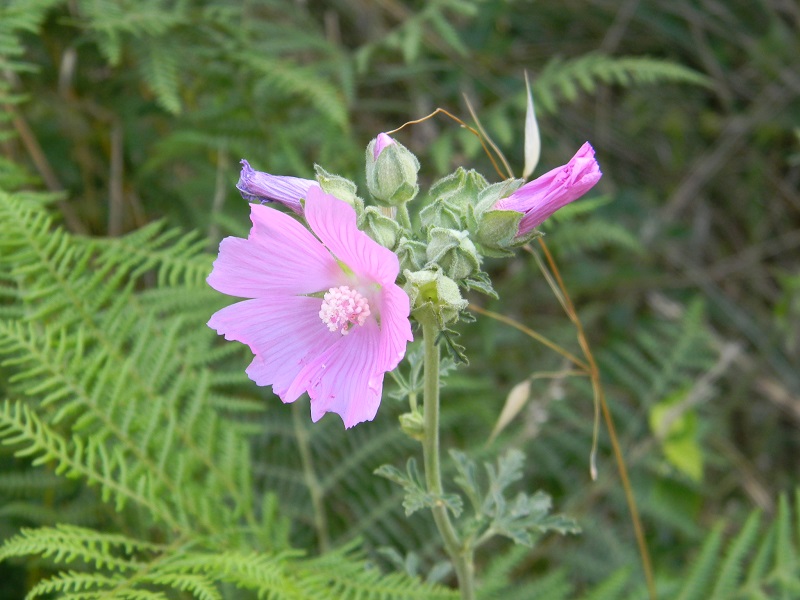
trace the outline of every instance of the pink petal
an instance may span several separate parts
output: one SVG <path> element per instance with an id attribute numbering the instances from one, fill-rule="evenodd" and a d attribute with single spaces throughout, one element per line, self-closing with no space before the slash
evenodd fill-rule
<path id="1" fill-rule="evenodd" d="M 390 371 L 396 367 L 405 354 L 407 343 L 413 340 L 410 322 L 408 318 L 410 310 L 410 303 L 408 295 L 396 285 L 390 285 L 383 288 L 380 309 L 381 327 L 381 334 L 376 359 L 376 370 Z"/>
<path id="2" fill-rule="evenodd" d="M 395 140 L 385 133 L 379 133 L 375 140 L 375 144 L 373 148 L 373 157 L 376 161 L 381 152 L 388 146 L 396 143 Z"/>
<path id="3" fill-rule="evenodd" d="M 355 210 L 348 204 L 324 192 L 318 188 L 311 188 L 306 199 L 305 215 L 310 227 L 337 259 L 346 265 L 363 280 L 370 280 L 383 285 L 393 284 L 399 272 L 399 261 L 394 253 L 376 243 L 366 234 L 357 228 Z"/>
<path id="4" fill-rule="evenodd" d="M 234 340 L 247 344 L 256 356 L 247 370 L 248 376 L 260 386 L 272 385 L 274 391 L 285 402 L 294 401 L 302 392 L 291 395 L 286 394 L 290 385 L 304 367 L 340 339 L 340 335 L 327 329 L 318 316 L 322 299 L 312 297 L 273 296 L 239 302 L 222 309 L 213 315 L 208 324 L 220 334 L 224 334 L 227 340 Z"/>
<path id="5" fill-rule="evenodd" d="M 318 421 L 326 412 L 335 412 L 341 416 L 346 428 L 374 418 L 380 404 L 384 371 L 376 365 L 379 345 L 380 331 L 375 321 L 370 320 L 362 326 L 353 328 L 349 335 L 340 337 L 338 341 L 326 349 L 302 369 L 287 392 L 291 397 L 306 390 L 311 398 L 312 421 Z"/>
<path id="6" fill-rule="evenodd" d="M 273 208 L 253 204 L 251 208 L 251 218 L 254 224 L 247 239 L 228 237 L 221 242 L 219 255 L 207 280 L 214 289 L 233 296 L 252 298 L 277 293 L 304 294 L 313 293 L 328 289 L 334 285 L 341 270 L 324 246 L 295 219 Z"/>

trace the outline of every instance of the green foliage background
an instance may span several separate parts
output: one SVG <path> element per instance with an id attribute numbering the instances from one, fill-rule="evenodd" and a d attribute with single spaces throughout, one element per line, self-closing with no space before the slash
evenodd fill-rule
<path id="1" fill-rule="evenodd" d="M 246 235 L 248 209 L 234 188 L 240 157 L 271 173 L 311 177 L 313 163 L 362 181 L 363 147 L 376 134 L 443 107 L 467 120 L 465 95 L 518 172 L 521 166 L 525 68 L 532 76 L 544 146 L 538 174 L 565 162 L 585 139 L 592 141 L 604 173 L 597 201 L 586 201 L 546 225 L 547 237 L 597 355 L 643 518 L 662 598 L 792 598 L 800 596 L 800 511 L 796 495 L 800 418 L 800 13 L 793 3 L 688 1 L 403 1 L 0 0 L 0 510 L 0 597 L 139 598 L 452 598 L 432 524 L 424 515 L 403 516 L 402 490 L 371 473 L 382 463 L 400 464 L 419 449 L 395 427 L 402 404 L 386 397 L 375 422 L 344 432 L 336 418 L 310 424 L 307 404 L 289 408 L 244 377 L 247 354 L 238 344 L 222 344 L 204 322 L 228 300 L 204 284 L 218 242 L 224 235 Z M 540 376 L 566 367 L 559 357 L 507 326 L 483 317 L 460 328 L 472 364 L 449 375 L 444 393 L 445 443 L 481 460 L 514 447 L 528 455 L 524 487 L 551 492 L 558 510 L 578 519 L 582 535 L 539 539 L 533 550 L 500 544 L 479 556 L 483 598 L 642 598 L 646 596 L 624 498 L 605 434 L 601 438 L 598 482 L 588 478 L 593 409 L 587 381 Z M 502 299 L 486 305 L 575 349 L 573 331 L 530 255 L 488 264 Z M 448 119 L 436 118 L 397 134 L 422 159 L 424 184 L 463 164 L 493 175 L 477 141 Z M 489 445 L 507 391 L 530 376 L 534 385 L 525 410 Z"/>

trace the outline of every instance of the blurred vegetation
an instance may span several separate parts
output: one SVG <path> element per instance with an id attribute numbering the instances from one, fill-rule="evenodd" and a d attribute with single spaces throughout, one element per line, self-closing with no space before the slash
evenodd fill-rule
<path id="1" fill-rule="evenodd" d="M 518 172 L 522 165 L 523 70 L 532 76 L 544 148 L 537 174 L 564 163 L 585 140 L 591 140 L 604 173 L 597 199 L 545 224 L 546 237 L 595 350 L 643 518 L 660 594 L 669 598 L 797 597 L 800 584 L 797 486 L 800 422 L 800 7 L 781 0 L 722 2 L 716 0 L 532 1 L 268 0 L 0 0 L 0 189 L 8 193 L 0 244 L 0 315 L 6 340 L 0 344 L 0 393 L 36 406 L 44 392 L 25 379 L 7 323 L 37 317 L 30 339 L 66 319 L 32 293 L 22 309 L 18 292 L 39 271 L 15 271 L 23 259 L 15 231 L 36 231 L 44 255 L 67 270 L 67 258 L 46 245 L 47 232 L 60 229 L 77 256 L 109 257 L 109 282 L 87 280 L 73 288 L 97 292 L 88 305 L 113 314 L 112 293 L 129 294 L 134 307 L 174 325 L 174 349 L 210 378 L 209 414 L 220 414 L 251 445 L 250 475 L 266 524 L 273 499 L 290 528 L 279 544 L 266 533 L 249 549 L 302 548 L 313 558 L 321 544 L 317 510 L 322 503 L 330 546 L 390 571 L 395 567 L 449 581 L 430 522 L 416 515 L 407 521 L 400 510 L 401 492 L 371 473 L 382 462 L 400 462 L 417 448 L 394 425 L 403 405 L 386 398 L 376 421 L 345 433 L 333 417 L 311 426 L 277 401 L 244 379 L 245 352 L 214 346 L 213 332 L 191 335 L 223 300 L 202 292 L 202 275 L 221 236 L 247 234 L 247 207 L 234 188 L 240 157 L 271 173 L 311 177 L 313 163 L 361 181 L 364 147 L 372 137 L 442 107 L 469 121 L 465 97 Z M 499 546 L 481 557 L 485 598 L 644 598 L 639 562 L 622 488 L 603 432 L 597 482 L 588 478 L 593 412 L 588 381 L 543 375 L 567 368 L 559 357 L 505 324 L 482 317 L 460 329 L 472 363 L 450 374 L 444 394 L 445 442 L 483 459 L 512 446 L 528 455 L 526 486 L 551 492 L 558 511 L 578 518 L 583 534 L 542 540 L 531 550 Z M 0 454 L 0 539 L 11 539 L 21 528 L 67 523 L 166 544 L 170 528 L 152 523 L 129 507 L 117 515 L 104 490 L 14 455 L 18 441 Z M 488 265 L 502 299 L 484 305 L 575 349 L 575 333 L 530 254 Z M 436 117 L 396 135 L 420 157 L 427 184 L 461 164 L 494 175 L 476 139 L 448 119 Z M 15 599 L 58 570 L 50 559 L 37 557 L 0 562 L 0 597 Z M 487 446 L 506 393 L 528 377 L 531 395 L 521 415 Z M 68 431 L 75 421 L 48 414 L 55 431 Z M 321 477 L 309 495 L 308 460 Z M 45 209 L 56 223 L 38 222 Z"/>

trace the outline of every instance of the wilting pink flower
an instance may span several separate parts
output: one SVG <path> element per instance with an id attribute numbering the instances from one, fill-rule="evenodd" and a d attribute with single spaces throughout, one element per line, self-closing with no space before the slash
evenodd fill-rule
<path id="1" fill-rule="evenodd" d="M 373 148 L 373 158 L 376 160 L 383 150 L 388 146 L 396 143 L 395 140 L 385 133 L 379 133 L 375 140 L 375 144 Z"/>
<path id="2" fill-rule="evenodd" d="M 539 225 L 559 209 L 582 196 L 598 182 L 602 175 L 595 157 L 594 149 L 587 141 L 566 165 L 554 169 L 521 187 L 509 196 L 500 200 L 492 207 L 497 210 L 510 210 L 525 213 L 518 227 L 518 236 L 525 235 Z"/>
<path id="3" fill-rule="evenodd" d="M 242 167 L 239 180 L 236 186 L 244 199 L 250 202 L 271 202 L 276 201 L 283 204 L 299 214 L 303 212 L 301 202 L 307 195 L 310 188 L 318 185 L 317 181 L 288 176 L 277 176 L 252 169 L 247 160 L 241 160 Z"/>
<path id="4" fill-rule="evenodd" d="M 286 403 L 295 401 L 304 391 L 310 395 L 312 421 L 316 421 L 329 411 L 339 414 L 348 428 L 374 418 L 380 403 L 384 373 L 395 368 L 404 355 L 407 343 L 412 340 L 409 318 L 409 297 L 395 282 L 400 267 L 396 255 L 357 229 L 355 209 L 313 185 L 306 193 L 305 216 L 312 232 L 291 216 L 264 205 L 251 204 L 252 229 L 247 239 L 228 237 L 221 242 L 219 255 L 207 280 L 215 290 L 247 299 L 216 312 L 207 324 L 228 339 L 246 343 L 256 356 L 245 372 L 259 385 L 271 385 L 275 393 Z"/>

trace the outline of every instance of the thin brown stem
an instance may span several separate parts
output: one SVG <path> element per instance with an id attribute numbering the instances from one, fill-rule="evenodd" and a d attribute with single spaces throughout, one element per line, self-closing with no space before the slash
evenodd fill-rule
<path id="1" fill-rule="evenodd" d="M 591 381 L 596 404 L 602 412 L 609 436 L 626 498 L 642 562 L 645 579 L 651 600 L 656 600 L 657 597 L 651 561 L 638 509 L 612 417 L 601 385 L 599 370 L 591 350 L 584 330 L 553 257 L 543 239 L 539 237 L 538 241 L 564 300 L 564 305 L 568 316 L 575 326 L 579 344 L 588 362 Z M 591 464 L 594 473 L 594 457 Z"/>

